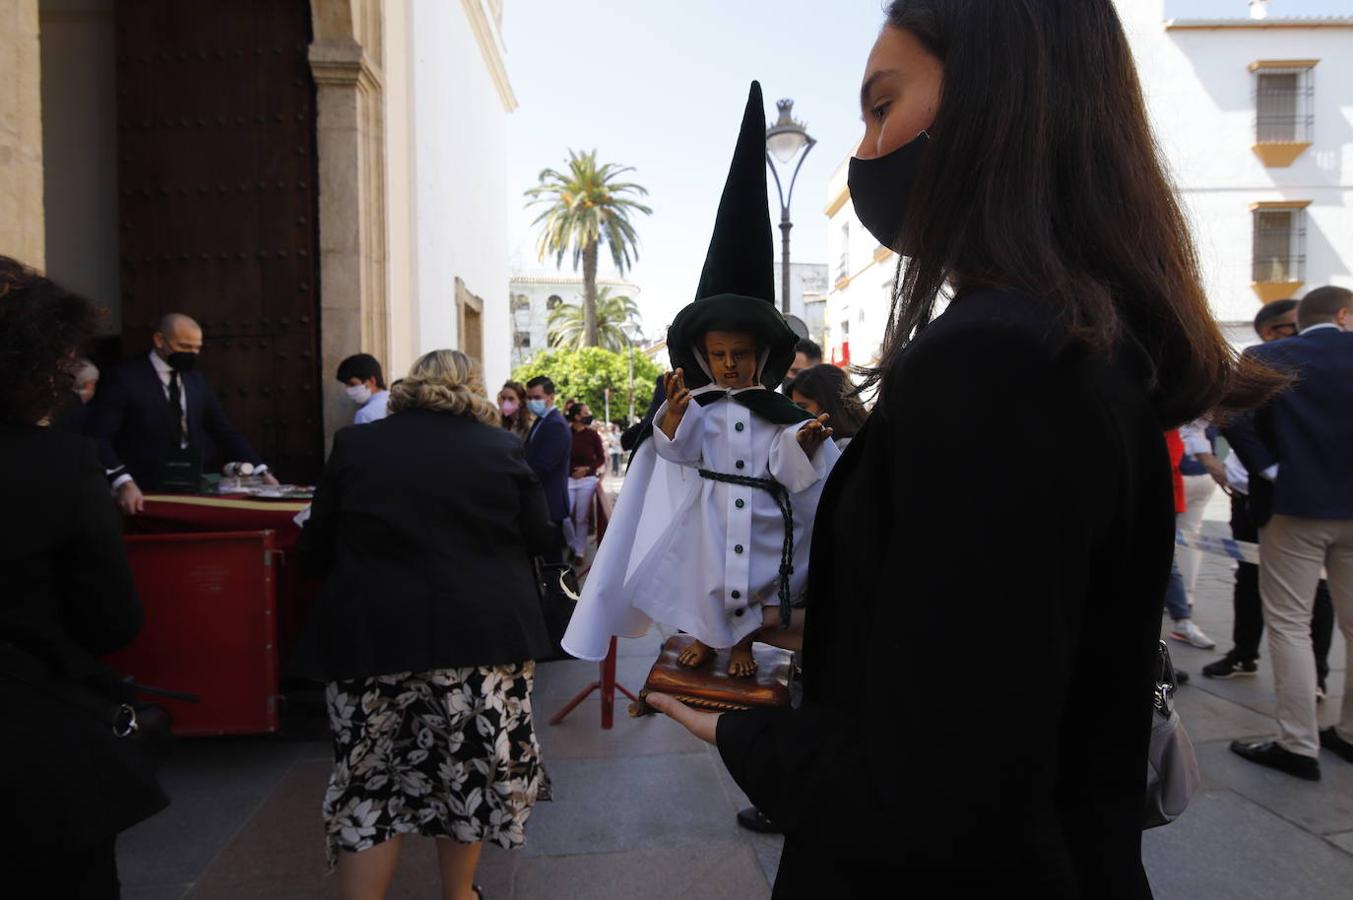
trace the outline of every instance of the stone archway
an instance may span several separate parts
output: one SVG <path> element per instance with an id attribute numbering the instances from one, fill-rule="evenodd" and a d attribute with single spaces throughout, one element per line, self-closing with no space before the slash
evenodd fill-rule
<path id="1" fill-rule="evenodd" d="M 381 0 L 310 0 L 313 36 L 309 57 L 316 88 L 318 166 L 322 365 L 325 382 L 325 431 L 328 438 L 350 418 L 351 411 L 332 375 L 341 359 L 356 352 L 369 352 L 387 361 L 390 344 L 387 281 L 384 81 L 382 72 L 384 16 Z"/>

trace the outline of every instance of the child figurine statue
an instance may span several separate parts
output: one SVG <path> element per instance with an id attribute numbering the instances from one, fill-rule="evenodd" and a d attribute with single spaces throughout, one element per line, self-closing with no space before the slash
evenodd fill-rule
<path id="1" fill-rule="evenodd" d="M 775 307 L 774 270 L 764 151 L 765 120 L 760 87 L 754 81 L 696 299 L 679 313 L 667 333 L 673 371 L 664 378 L 665 401 L 654 409 L 639 436 L 624 487 L 562 644 L 569 653 L 583 659 L 603 659 L 613 635 L 640 637 L 654 620 L 689 633 L 696 639 L 679 659 L 690 668 L 708 664 L 717 649 L 731 649 L 728 674 L 746 678 L 757 671 L 750 644 L 764 621 L 764 608 L 778 606 L 781 625 L 789 622 L 789 607 L 804 591 L 815 510 L 825 480 L 839 455 L 825 417 L 815 419 L 775 390 L 792 362 L 798 338 Z"/>

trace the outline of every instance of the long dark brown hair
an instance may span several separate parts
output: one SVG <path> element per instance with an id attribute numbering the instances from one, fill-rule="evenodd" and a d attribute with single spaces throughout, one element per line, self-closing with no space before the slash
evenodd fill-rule
<path id="1" fill-rule="evenodd" d="M 511 417 L 503 417 L 503 427 L 515 433 L 524 441 L 530 433 L 534 418 L 527 405 L 527 388 L 519 382 L 513 381 L 504 382 L 502 390 L 511 391 L 516 397 L 518 404 L 518 409 Z"/>
<path id="2" fill-rule="evenodd" d="M 863 426 L 868 417 L 868 412 L 860 400 L 855 387 L 845 372 L 833 365 L 820 364 L 800 371 L 791 382 L 790 389 L 791 395 L 796 392 L 813 400 L 830 417 L 828 423 L 836 439 L 853 438 Z"/>
<path id="3" fill-rule="evenodd" d="M 879 367 L 868 372 L 868 386 L 877 383 L 901 350 L 931 320 L 937 296 L 947 283 L 956 288 L 995 287 L 1018 290 L 1045 299 L 1071 342 L 1104 354 L 1134 344 L 1149 363 L 1148 394 L 1164 427 L 1180 424 L 1215 408 L 1222 412 L 1257 405 L 1283 382 L 1278 375 L 1237 357 L 1218 329 L 1203 291 L 1195 248 L 1149 127 L 1135 65 L 1112 0 L 892 0 L 887 25 L 913 33 L 943 64 L 942 97 L 908 206 L 901 244 L 912 252 L 900 267 Z"/>

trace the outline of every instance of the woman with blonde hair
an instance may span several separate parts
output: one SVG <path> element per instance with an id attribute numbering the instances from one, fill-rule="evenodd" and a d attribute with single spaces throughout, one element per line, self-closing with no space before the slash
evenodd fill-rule
<path id="1" fill-rule="evenodd" d="M 478 363 L 457 350 L 437 350 L 423 356 L 391 391 L 389 418 L 338 432 L 299 545 L 306 565 L 327 579 L 299 651 L 300 670 L 328 683 L 326 694 L 336 762 L 323 805 L 330 863 L 337 865 L 341 897 L 383 897 L 395 872 L 403 834 L 436 837 L 444 898 L 476 897 L 473 878 L 484 841 L 512 850 L 524 844 L 524 826 L 535 800 L 548 798 L 548 785 L 532 723 L 533 659 L 550 656 L 551 646 L 540 608 L 531 557 L 547 548 L 553 535 L 544 496 L 516 436 L 500 427 L 500 411 L 487 395 Z"/>

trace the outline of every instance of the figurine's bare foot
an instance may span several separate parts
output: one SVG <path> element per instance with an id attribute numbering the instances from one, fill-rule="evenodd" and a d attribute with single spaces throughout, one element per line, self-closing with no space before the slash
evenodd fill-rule
<path id="1" fill-rule="evenodd" d="M 707 664 L 714 658 L 716 651 L 698 640 L 694 640 L 678 657 L 678 664 L 690 668 L 699 668 Z"/>
<path id="2" fill-rule="evenodd" d="M 751 677 L 756 673 L 758 666 L 753 656 L 751 642 L 746 642 L 735 645 L 730 652 L 730 660 L 728 665 L 727 672 L 730 676 L 742 678 Z"/>

